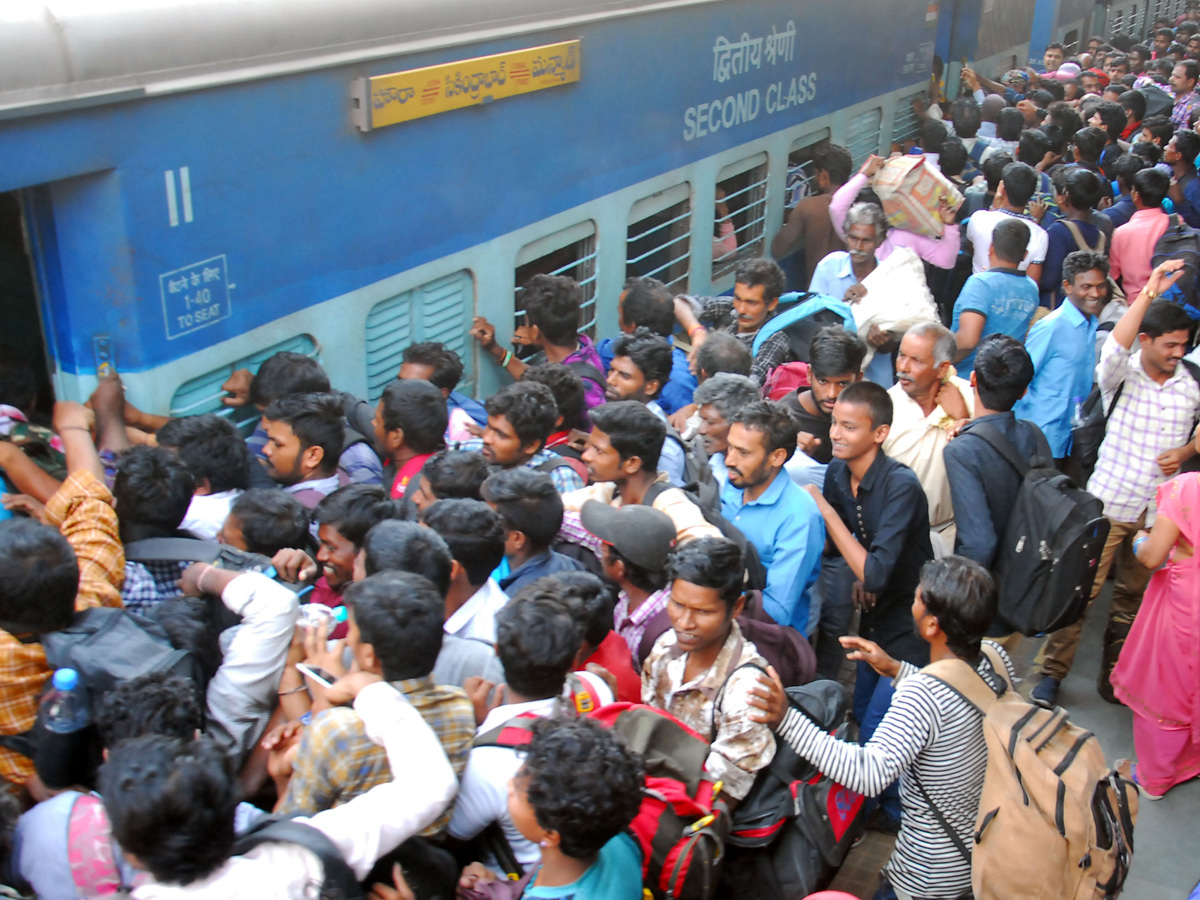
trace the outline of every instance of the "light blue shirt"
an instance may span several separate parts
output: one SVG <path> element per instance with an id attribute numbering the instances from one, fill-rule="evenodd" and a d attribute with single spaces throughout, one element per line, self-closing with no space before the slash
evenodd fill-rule
<path id="1" fill-rule="evenodd" d="M 848 288 L 859 283 L 853 272 L 850 256 L 847 251 L 836 251 L 824 257 L 816 266 L 808 289 L 812 292 L 824 294 L 838 300 L 843 298 Z M 886 388 L 891 387 L 895 381 L 893 365 L 890 354 L 876 353 L 863 372 L 865 378 Z"/>
<path id="2" fill-rule="evenodd" d="M 1085 399 L 1092 388 L 1095 364 L 1094 346 L 1097 328 L 1097 319 L 1084 314 L 1068 299 L 1057 309 L 1031 327 L 1025 343 L 1035 369 L 1035 374 L 1026 394 L 1018 402 L 1013 410 L 1017 418 L 1032 421 L 1041 429 L 1048 441 L 1055 458 L 1064 458 L 1070 450 L 1073 398 Z"/>
<path id="3" fill-rule="evenodd" d="M 728 482 L 721 494 L 723 515 L 740 530 L 755 547 L 767 572 L 767 583 L 763 595 L 763 608 L 779 624 L 790 625 L 804 635 L 809 614 L 809 588 L 817 579 L 825 543 L 825 526 L 815 500 L 805 491 L 792 482 L 787 472 L 781 469 L 767 488 L 756 500 L 743 503 L 744 492 Z"/>
<path id="4" fill-rule="evenodd" d="M 685 452 L 678 440 L 674 439 L 668 435 L 664 440 L 658 466 L 659 471 L 666 473 L 671 484 L 677 487 L 682 487 L 685 483 L 684 477 L 685 465 Z M 656 401 L 650 401 L 645 405 L 666 424 L 668 416 Z"/>
<path id="5" fill-rule="evenodd" d="M 708 462 L 719 489 L 723 491 L 728 483 L 728 471 L 725 461 L 725 456 L 724 452 L 718 452 L 709 457 Z"/>
<path id="6" fill-rule="evenodd" d="M 1012 269 L 997 268 L 972 275 L 965 284 L 954 306 L 951 330 L 957 333 L 962 312 L 974 312 L 982 315 L 986 318 L 980 338 L 1000 332 L 1023 342 L 1031 320 L 1040 302 L 1038 285 L 1029 277 Z M 969 355 L 956 364 L 957 375 L 967 380 L 973 370 L 976 349 L 972 349 Z"/>

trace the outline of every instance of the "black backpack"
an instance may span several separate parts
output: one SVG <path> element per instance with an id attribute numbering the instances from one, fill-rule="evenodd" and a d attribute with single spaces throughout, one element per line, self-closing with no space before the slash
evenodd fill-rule
<path id="1" fill-rule="evenodd" d="M 823 775 L 812 763 L 797 754 L 786 741 L 777 740 L 776 756 L 757 776 L 752 789 L 734 811 L 727 841 L 729 855 L 725 876 L 732 900 L 792 900 L 827 888 L 866 824 L 865 798 Z M 842 740 L 847 738 L 845 690 L 835 681 L 821 680 L 786 690 L 789 704 L 823 730 Z"/>
<path id="2" fill-rule="evenodd" d="M 361 900 L 365 895 L 355 874 L 338 849 L 324 833 L 311 825 L 286 819 L 266 817 L 236 838 L 232 855 L 240 856 L 265 843 L 273 842 L 299 845 L 314 854 L 321 862 L 324 872 L 323 882 L 315 893 L 318 900 Z"/>
<path id="3" fill-rule="evenodd" d="M 1124 386 L 1122 381 L 1106 409 L 1104 405 L 1102 391 L 1095 385 L 1083 404 L 1080 422 L 1072 428 L 1072 435 L 1070 457 L 1077 467 L 1082 484 L 1086 486 L 1095 468 L 1100 448 L 1105 436 L 1107 423 L 1111 417 L 1122 394 Z M 1181 363 L 1192 377 L 1200 384 L 1200 367 L 1186 359 L 1180 359 Z"/>
<path id="4" fill-rule="evenodd" d="M 742 552 L 745 572 L 745 590 L 764 590 L 766 586 L 766 570 L 754 545 L 745 536 L 743 532 L 725 518 L 720 511 L 719 494 L 715 494 L 715 486 L 711 486 L 716 498 L 715 505 L 708 499 L 710 488 L 702 484 L 689 484 L 680 489 L 686 497 L 698 507 L 707 522 L 720 530 L 723 536 L 737 543 Z M 642 505 L 652 506 L 655 499 L 665 491 L 675 487 L 667 482 L 658 481 L 651 485 L 642 499 Z"/>
<path id="5" fill-rule="evenodd" d="M 1153 268 L 1168 260 L 1184 260 L 1183 275 L 1164 296 L 1183 307 L 1193 320 L 1200 319 L 1200 299 L 1198 295 L 1198 279 L 1200 275 L 1200 231 L 1190 227 L 1178 215 L 1172 214 L 1169 218 L 1170 225 L 1155 244 L 1150 264 Z"/>
<path id="6" fill-rule="evenodd" d="M 987 442 L 1024 478 L 999 547 L 993 569 L 999 593 L 997 619 L 1005 628 L 1030 636 L 1052 632 L 1080 620 L 1089 602 L 1100 558 L 1110 527 L 1099 499 L 1079 488 L 1054 466 L 1049 446 L 1039 430 L 1037 453 L 1031 462 L 1024 461 L 1011 441 L 1000 430 L 987 423 L 979 423 L 968 432 Z"/>
<path id="7" fill-rule="evenodd" d="M 94 712 L 96 702 L 120 682 L 151 673 L 165 673 L 185 677 L 195 686 L 198 704 L 204 706 L 204 676 L 201 666 L 191 652 L 173 648 L 165 632 L 157 623 L 122 608 L 94 607 L 76 613 L 67 628 L 39 636 L 50 669 L 75 668 Z M 100 737 L 94 725 L 83 731 L 64 734 L 47 731 L 40 709 L 33 727 L 20 735 L 0 735 L 0 745 L 34 760 L 40 777 L 50 787 L 66 787 L 73 783 L 90 784 L 101 755 Z"/>

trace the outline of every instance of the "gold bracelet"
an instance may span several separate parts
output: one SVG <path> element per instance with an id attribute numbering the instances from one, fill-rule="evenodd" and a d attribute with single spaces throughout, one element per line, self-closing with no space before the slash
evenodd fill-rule
<path id="1" fill-rule="evenodd" d="M 1159 297 L 1159 294 L 1147 288 L 1143 288 L 1143 293 L 1145 293 L 1147 297 L 1150 301 L 1153 301 Z"/>

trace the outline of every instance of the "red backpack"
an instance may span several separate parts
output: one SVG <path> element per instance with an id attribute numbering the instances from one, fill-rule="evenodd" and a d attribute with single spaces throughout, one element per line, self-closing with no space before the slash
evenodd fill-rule
<path id="1" fill-rule="evenodd" d="M 644 886 L 656 900 L 711 900 L 716 896 L 720 880 L 725 838 L 729 828 L 729 814 L 724 802 L 717 797 L 722 786 L 703 773 L 710 743 L 664 710 L 640 704 L 613 703 L 586 714 L 621 736 L 627 748 L 643 757 L 646 775 L 641 808 L 627 829 L 642 850 Z M 477 737 L 473 746 L 520 747 L 530 742 L 536 714 L 524 713 Z"/>
<path id="2" fill-rule="evenodd" d="M 777 401 L 793 391 L 810 386 L 810 363 L 802 362 L 783 363 L 771 371 L 763 388 L 763 395 L 765 399 Z"/>

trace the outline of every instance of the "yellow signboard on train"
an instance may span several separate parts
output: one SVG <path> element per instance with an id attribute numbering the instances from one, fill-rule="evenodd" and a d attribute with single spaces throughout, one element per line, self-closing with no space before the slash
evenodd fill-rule
<path id="1" fill-rule="evenodd" d="M 573 40 L 357 80 L 355 94 L 355 124 L 365 131 L 579 81 L 581 72 L 581 41 Z"/>

